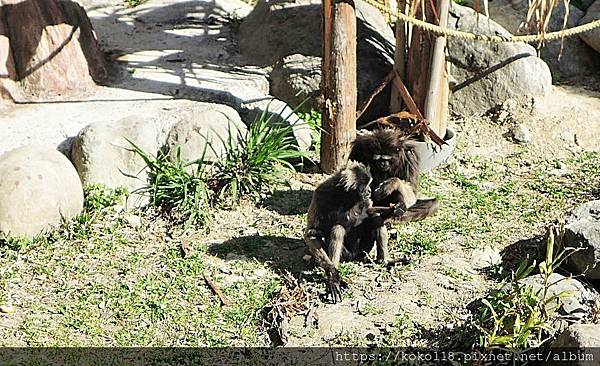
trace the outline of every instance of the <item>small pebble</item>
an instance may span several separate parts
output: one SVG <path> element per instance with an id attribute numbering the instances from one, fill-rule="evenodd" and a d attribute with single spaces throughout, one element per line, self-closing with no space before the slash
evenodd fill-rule
<path id="1" fill-rule="evenodd" d="M 16 311 L 16 310 L 13 306 L 7 305 L 0 305 L 0 313 L 10 314 L 14 314 Z"/>

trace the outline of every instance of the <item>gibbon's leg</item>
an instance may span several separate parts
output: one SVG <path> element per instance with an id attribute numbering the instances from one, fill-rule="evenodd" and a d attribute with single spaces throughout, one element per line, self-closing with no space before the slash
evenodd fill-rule
<path id="1" fill-rule="evenodd" d="M 341 278 L 337 269 L 328 256 L 324 249 L 325 244 L 324 243 L 319 232 L 314 229 L 307 229 L 304 236 L 305 241 L 318 264 L 325 270 L 327 290 L 332 296 L 332 301 L 335 303 L 340 302 L 342 298 L 341 283 Z"/>
<path id="2" fill-rule="evenodd" d="M 336 268 L 340 263 L 344 247 L 344 239 L 346 235 L 346 232 L 343 226 L 339 225 L 334 225 L 331 230 L 329 244 L 329 252 L 331 256 L 331 261 Z"/>
<path id="3" fill-rule="evenodd" d="M 375 228 L 376 240 L 376 244 L 377 254 L 376 261 L 379 263 L 387 263 L 390 259 L 389 250 L 388 245 L 389 237 L 387 229 L 385 225 Z"/>

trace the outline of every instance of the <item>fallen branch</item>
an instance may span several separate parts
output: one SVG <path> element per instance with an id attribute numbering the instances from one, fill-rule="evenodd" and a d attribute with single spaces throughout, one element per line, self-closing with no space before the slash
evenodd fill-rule
<path id="1" fill-rule="evenodd" d="M 224 295 L 220 288 L 212 279 L 208 274 L 209 273 L 204 273 L 204 278 L 207 283 L 209 286 L 218 297 L 223 305 L 227 306 L 231 304 L 229 299 Z"/>

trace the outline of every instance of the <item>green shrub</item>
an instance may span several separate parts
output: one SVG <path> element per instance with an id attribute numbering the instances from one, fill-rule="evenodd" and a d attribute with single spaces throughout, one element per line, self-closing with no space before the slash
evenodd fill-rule
<path id="1" fill-rule="evenodd" d="M 200 159 L 187 163 L 183 163 L 180 156 L 180 150 L 178 149 L 173 163 L 166 154 L 161 151 L 156 158 L 144 151 L 129 140 L 134 152 L 142 157 L 148 169 L 148 181 L 146 185 L 135 191 L 148 196 L 150 205 L 160 208 L 163 212 L 167 213 L 178 222 L 185 222 L 186 229 L 192 225 L 201 228 L 205 228 L 210 218 L 210 212 L 209 201 L 211 197 L 211 191 L 206 183 L 208 168 L 204 161 L 205 151 L 201 153 Z"/>
<path id="2" fill-rule="evenodd" d="M 552 285 L 549 280 L 554 271 L 568 256 L 567 251 L 562 250 L 554 257 L 555 237 L 562 238 L 562 228 L 556 232 L 553 228 L 549 232 L 546 250 L 546 259 L 536 266 L 543 280 L 542 286 L 537 290 L 521 281 L 536 269 L 535 261 L 531 264 L 524 260 L 513 274 L 509 286 L 505 285 L 493 290 L 481 301 L 481 305 L 476 311 L 471 325 L 479 332 L 479 346 L 485 347 L 496 346 L 507 347 L 515 349 L 523 349 L 540 346 L 548 340 L 552 330 L 551 322 L 555 315 L 557 308 L 550 305 L 556 303 L 557 298 L 572 295 L 566 291 L 550 296 L 547 289 Z"/>
<path id="3" fill-rule="evenodd" d="M 238 203 L 242 196 L 257 197 L 263 190 L 272 188 L 276 184 L 281 183 L 282 179 L 280 175 L 282 167 L 293 169 L 293 165 L 288 161 L 294 158 L 305 157 L 305 154 L 299 151 L 294 140 L 292 127 L 284 122 L 274 123 L 265 111 L 253 122 L 247 132 L 238 130 L 234 133 L 230 128 L 227 138 L 220 138 L 225 150 L 223 156 L 215 163 L 212 178 L 219 203 L 230 204 Z M 236 139 L 232 134 L 237 133 Z M 213 144 L 209 144 L 214 151 Z"/>
<path id="4" fill-rule="evenodd" d="M 124 0 L 124 3 L 129 7 L 135 7 L 149 0 Z"/>
<path id="5" fill-rule="evenodd" d="M 128 190 L 124 187 L 120 187 L 115 189 L 111 189 L 101 184 L 92 183 L 85 186 L 84 189 L 84 210 L 88 212 L 101 210 L 106 208 L 113 207 L 124 202 L 125 197 L 128 195 Z"/>
<path id="6" fill-rule="evenodd" d="M 309 112 L 297 112 L 300 118 L 304 120 L 311 129 L 312 148 L 318 153 L 320 152 L 321 139 L 321 135 L 323 130 L 321 126 L 322 126 L 322 113 L 316 110 L 312 110 Z"/>

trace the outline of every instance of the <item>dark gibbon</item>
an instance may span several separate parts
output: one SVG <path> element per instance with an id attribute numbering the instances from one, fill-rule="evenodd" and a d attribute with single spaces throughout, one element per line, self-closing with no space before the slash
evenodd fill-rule
<path id="1" fill-rule="evenodd" d="M 391 217 L 400 214 L 403 208 L 399 206 L 377 207 L 372 207 L 371 192 L 372 177 L 368 167 L 361 163 L 349 161 L 346 167 L 338 171 L 318 186 L 314 192 L 307 216 L 307 225 L 304 235 L 304 239 L 317 262 L 325 271 L 328 291 L 331 295 L 334 303 L 341 301 L 341 279 L 337 268 L 340 261 L 355 260 L 365 257 L 371 250 L 376 243 L 384 243 L 377 238 L 380 227 L 385 227 L 385 221 Z M 377 247 L 378 254 L 388 249 Z M 384 244 L 387 246 L 387 239 Z"/>
<path id="2" fill-rule="evenodd" d="M 421 220 L 435 213 L 439 205 L 437 199 L 417 199 L 419 188 L 419 157 L 415 149 L 416 144 L 414 139 L 397 130 L 389 129 L 380 129 L 374 131 L 370 134 L 358 136 L 353 143 L 350 155 L 350 159 L 360 162 L 369 167 L 372 177 L 371 187 L 373 204 L 377 206 L 395 206 L 403 210 L 395 210 L 400 213 L 390 219 L 396 222 L 404 222 Z M 390 260 L 388 245 L 389 238 L 386 226 L 383 224 L 376 228 L 374 237 L 377 249 L 377 260 L 389 266 L 399 262 L 399 260 Z"/>
<path id="3" fill-rule="evenodd" d="M 419 188 L 419 157 L 416 151 L 416 142 L 414 138 L 394 129 L 378 129 L 368 134 L 359 136 L 354 140 L 349 159 L 360 162 L 369 167 L 373 180 L 371 184 L 373 195 L 373 202 L 374 206 L 402 205 L 407 211 L 401 216 L 396 219 L 401 222 L 416 221 L 428 217 L 436 212 L 439 205 L 437 199 L 417 199 Z"/>

